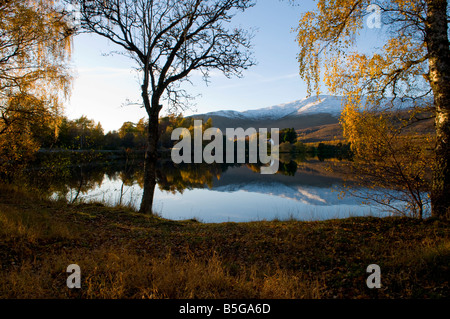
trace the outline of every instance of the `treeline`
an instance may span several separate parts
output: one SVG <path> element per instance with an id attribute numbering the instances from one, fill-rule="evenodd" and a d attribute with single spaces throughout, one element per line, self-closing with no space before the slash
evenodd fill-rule
<path id="1" fill-rule="evenodd" d="M 49 126 L 34 132 L 34 136 L 42 149 L 88 150 L 120 150 L 124 149 L 141 150 L 145 150 L 147 141 L 148 127 L 148 121 L 142 118 L 136 123 L 128 122 L 124 122 L 119 130 L 110 131 L 105 134 L 104 130 L 100 122 L 96 123 L 95 121 L 84 116 L 74 120 L 63 117 L 56 126 Z M 185 118 L 181 115 L 175 116 L 171 115 L 160 119 L 160 148 L 171 149 L 176 142 L 171 140 L 172 131 L 176 128 L 186 128 L 192 133 L 194 129 L 194 119 L 190 118 Z M 212 121 L 210 118 L 203 126 L 203 130 L 212 126 Z"/>
<path id="2" fill-rule="evenodd" d="M 340 142 L 336 143 L 324 143 L 306 144 L 300 141 L 296 132 L 293 128 L 288 129 L 284 129 L 280 131 L 280 153 L 285 153 L 301 155 L 306 158 L 309 157 L 316 157 L 321 161 L 326 159 L 335 158 L 341 160 L 350 160 L 353 158 L 353 154 L 350 143 L 344 143 Z"/>
<path id="3" fill-rule="evenodd" d="M 111 131 L 105 134 L 101 123 L 83 116 L 74 120 L 63 117 L 56 126 L 48 126 L 35 131 L 35 137 L 42 149 L 53 150 L 145 150 L 148 131 L 148 121 L 141 119 L 136 123 L 124 122 L 120 129 Z M 279 131 L 280 153 L 300 154 L 305 157 L 318 157 L 321 161 L 328 158 L 349 159 L 353 158 L 349 143 L 327 144 L 323 143 L 313 144 L 305 144 L 300 141 L 296 132 L 293 128 L 287 128 Z M 173 130 L 177 128 L 186 128 L 190 133 L 192 139 L 194 135 L 194 118 L 171 115 L 160 119 L 159 127 L 160 133 L 159 145 L 161 150 L 170 150 L 178 142 L 171 139 Z M 213 126 L 212 120 L 208 119 L 202 126 L 202 132 Z M 249 143 L 247 138 L 245 147 L 248 151 Z M 210 141 L 203 141 L 204 147 Z"/>

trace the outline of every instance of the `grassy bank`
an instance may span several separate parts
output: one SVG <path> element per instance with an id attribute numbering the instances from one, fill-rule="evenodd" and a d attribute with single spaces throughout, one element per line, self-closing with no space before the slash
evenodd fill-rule
<path id="1" fill-rule="evenodd" d="M 52 202 L 10 187 L 0 186 L 0 298 L 321 298 L 449 298 L 450 232 L 448 223 L 432 220 L 423 221 L 404 218 L 356 218 L 318 222 L 274 221 L 247 223 L 204 224 L 193 221 L 169 221 L 156 217 L 144 216 L 123 207 L 106 207 L 100 204 L 67 205 L 63 202 Z M 71 290 L 66 287 L 66 269 L 71 263 L 81 266 L 82 288 Z M 378 264 L 381 268 L 381 289 L 368 289 L 366 267 L 371 264 Z"/>

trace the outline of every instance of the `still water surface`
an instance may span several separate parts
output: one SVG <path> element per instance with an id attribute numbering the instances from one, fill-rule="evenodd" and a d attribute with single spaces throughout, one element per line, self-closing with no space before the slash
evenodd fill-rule
<path id="1" fill-rule="evenodd" d="M 358 216 L 387 216 L 375 207 L 363 205 L 361 199 L 349 196 L 342 197 L 340 191 L 343 185 L 343 179 L 328 172 L 325 163 L 316 161 L 297 164 L 293 162 L 283 167 L 277 175 L 261 175 L 254 167 L 247 165 L 226 167 L 222 166 L 193 165 L 187 166 L 163 166 L 158 174 L 158 184 L 155 191 L 154 202 L 154 211 L 162 217 L 173 220 L 197 219 L 204 223 L 241 222 L 268 220 L 320 220 Z M 53 197 L 64 196 L 70 201 L 100 201 L 110 205 L 121 203 L 139 208 L 142 195 L 142 166 L 117 168 L 99 172 L 94 169 L 79 168 L 79 174 L 76 169 L 72 174 L 72 183 L 66 183 L 64 189 L 53 192 Z"/>

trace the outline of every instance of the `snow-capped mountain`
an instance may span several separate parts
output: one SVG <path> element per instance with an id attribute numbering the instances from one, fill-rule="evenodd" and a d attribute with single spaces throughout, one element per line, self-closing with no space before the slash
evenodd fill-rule
<path id="1" fill-rule="evenodd" d="M 197 119 L 201 119 L 205 121 L 211 118 L 214 126 L 222 130 L 229 128 L 242 128 L 246 129 L 250 127 L 267 128 L 293 128 L 296 130 L 303 130 L 313 128 L 318 128 L 328 126 L 328 131 L 326 133 L 332 137 L 340 134 L 339 119 L 343 107 L 344 97 L 340 96 L 323 95 L 319 95 L 288 103 L 253 110 L 241 111 L 229 110 L 219 111 L 196 115 L 191 116 Z M 424 99 L 415 101 L 409 100 L 386 98 L 381 102 L 386 107 L 392 110 L 407 109 L 417 103 L 428 102 Z M 365 100 L 361 104 L 366 105 Z M 329 126 L 334 124 L 334 127 Z"/>
<path id="2" fill-rule="evenodd" d="M 287 116 L 299 116 L 324 113 L 330 114 L 336 116 L 340 115 L 342 107 L 342 97 L 325 95 L 318 96 L 315 96 L 292 102 L 254 110 L 250 110 L 242 112 L 229 110 L 225 111 L 220 111 L 207 113 L 205 116 L 218 116 L 237 119 L 260 120 L 277 120 Z"/>

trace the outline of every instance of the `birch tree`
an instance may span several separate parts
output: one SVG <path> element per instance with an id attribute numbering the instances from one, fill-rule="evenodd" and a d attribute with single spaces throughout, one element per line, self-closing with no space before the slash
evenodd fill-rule
<path id="1" fill-rule="evenodd" d="M 8 173 L 13 167 L 17 169 L 17 164 L 24 161 L 40 147 L 32 137 L 31 130 L 32 126 L 51 125 L 57 130 L 57 121 L 62 110 L 64 100 L 70 92 L 71 76 L 68 66 L 71 50 L 71 41 L 73 30 L 67 14 L 62 7 L 58 8 L 53 0 L 0 0 L 0 172 Z"/>
<path id="2" fill-rule="evenodd" d="M 316 11 L 306 12 L 301 18 L 298 31 L 300 74 L 307 81 L 310 93 L 318 90 L 322 79 L 332 93 L 345 95 L 347 97 L 344 115 L 367 111 L 370 105 L 373 111 L 387 110 L 396 103 L 384 103 L 386 96 L 390 101 L 397 99 L 408 100 L 417 107 L 433 111 L 435 119 L 436 140 L 433 148 L 434 158 L 432 165 L 431 202 L 433 217 L 450 218 L 450 144 L 450 61 L 448 31 L 449 9 L 447 0 L 318 0 Z M 359 52 L 355 47 L 359 33 L 367 24 L 382 26 L 386 40 L 383 47 L 372 54 Z M 420 105 L 428 96 L 432 105 Z"/>

